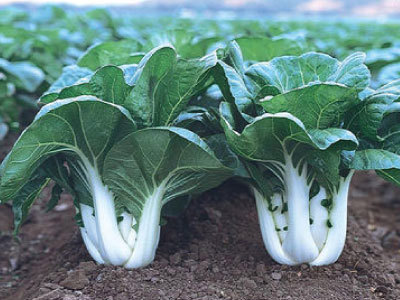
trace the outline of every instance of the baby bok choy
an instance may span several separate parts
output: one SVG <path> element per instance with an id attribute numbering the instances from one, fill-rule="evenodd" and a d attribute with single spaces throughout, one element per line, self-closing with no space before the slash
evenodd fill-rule
<path id="1" fill-rule="evenodd" d="M 80 80 L 62 80 L 72 84 L 52 89 L 46 98 L 47 105 L 42 108 L 31 125 L 25 130 L 1 165 L 0 198 L 2 202 L 12 200 L 17 230 L 27 216 L 29 209 L 42 189 L 51 179 L 55 182 L 49 206 L 55 206 L 62 189 L 72 194 L 78 213 L 77 217 L 83 239 L 90 254 L 96 262 L 135 268 L 146 266 L 153 261 L 160 236 L 160 222 L 162 207 L 177 197 L 202 192 L 218 185 L 231 175 L 232 170 L 224 166 L 200 137 L 187 129 L 169 126 L 174 120 L 192 96 L 196 94 L 207 81 L 207 72 L 217 60 L 211 56 L 194 60 L 181 60 L 172 47 L 161 47 L 155 49 L 145 56 L 139 65 L 131 66 L 128 74 L 123 72 L 128 67 L 105 66 L 91 74 L 77 67 L 66 70 L 64 76 L 75 69 L 86 77 Z M 177 75 L 176 70 L 187 75 L 183 78 Z"/>
<path id="2" fill-rule="evenodd" d="M 228 142 L 232 150 L 241 157 L 249 175 L 245 180 L 255 196 L 261 230 L 265 246 L 272 258 L 282 264 L 295 265 L 305 263 L 313 265 L 325 265 L 335 262 L 339 257 L 345 242 L 347 218 L 347 201 L 350 182 L 355 168 L 353 161 L 359 145 L 356 133 L 345 127 L 345 121 L 361 101 L 357 95 L 369 85 L 369 71 L 363 63 L 365 56 L 361 53 L 355 53 L 341 62 L 327 55 L 316 53 L 309 53 L 299 56 L 288 56 L 275 58 L 268 62 L 257 63 L 244 70 L 238 46 L 233 43 L 228 48 L 227 54 L 220 63 L 219 84 L 226 100 L 220 107 L 221 122 Z"/>

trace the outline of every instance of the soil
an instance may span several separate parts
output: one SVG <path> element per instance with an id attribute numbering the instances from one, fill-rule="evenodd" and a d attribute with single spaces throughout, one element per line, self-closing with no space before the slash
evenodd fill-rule
<path id="1" fill-rule="evenodd" d="M 12 209 L 6 205 L 0 206 L 0 299 L 12 300 L 25 299 L 61 299 L 66 300 L 89 299 L 121 300 L 136 299 L 344 299 L 400 299 L 400 190 L 386 183 L 371 173 L 358 173 L 353 180 L 349 202 L 348 233 L 346 246 L 338 262 L 326 267 L 310 267 L 306 265 L 291 267 L 277 264 L 269 257 L 264 248 L 259 229 L 254 201 L 245 188 L 229 181 L 217 189 L 208 192 L 193 201 L 183 216 L 176 219 L 170 219 L 162 229 L 161 238 L 155 261 L 148 267 L 137 270 L 128 270 L 118 267 L 96 265 L 86 251 L 74 221 L 74 208 L 69 196 L 65 195 L 53 212 L 45 213 L 45 205 L 50 193 L 46 190 L 33 207 L 29 218 L 22 228 L 18 240 L 12 238 Z M 16 137 L 12 136 L 2 146 L 0 161 Z"/>

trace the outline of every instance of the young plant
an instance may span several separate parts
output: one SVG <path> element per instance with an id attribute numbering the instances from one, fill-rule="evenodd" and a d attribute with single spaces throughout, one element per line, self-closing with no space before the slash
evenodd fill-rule
<path id="1" fill-rule="evenodd" d="M 162 207 L 178 197 L 202 192 L 216 186 L 231 176 L 232 170 L 224 166 L 205 142 L 193 132 L 182 128 L 169 126 L 185 107 L 190 98 L 206 85 L 207 71 L 213 66 L 211 57 L 187 61 L 179 58 L 172 47 L 160 47 L 151 51 L 135 69 L 137 73 L 133 74 L 135 86 L 127 84 L 129 75 L 123 73 L 123 69 L 115 66 L 107 66 L 99 69 L 91 75 L 76 69 L 87 78 L 80 80 L 71 80 L 69 86 L 51 88 L 44 98 L 49 103 L 42 108 L 31 125 L 25 130 L 1 165 L 0 198 L 2 202 L 12 200 L 17 230 L 25 218 L 36 197 L 51 179 L 55 182 L 50 208 L 57 203 L 59 195 L 63 189 L 73 195 L 78 214 L 78 222 L 84 242 L 90 254 L 97 262 L 134 268 L 146 266 L 153 261 L 160 234 L 160 222 Z M 184 79 L 178 74 L 185 74 Z M 68 96 L 73 98 L 61 99 Z"/>
<path id="2" fill-rule="evenodd" d="M 315 53 L 308 53 L 297 57 L 293 56 L 278 57 L 266 63 L 257 63 L 244 70 L 240 53 L 235 44 L 231 44 L 223 61 L 219 63 L 223 71 L 216 75 L 221 77 L 218 81 L 227 102 L 221 104 L 220 109 L 221 121 L 228 142 L 233 151 L 241 157 L 250 177 L 243 179 L 249 186 L 255 196 L 261 229 L 265 247 L 274 260 L 282 264 L 295 265 L 305 263 L 313 265 L 324 265 L 333 263 L 338 259 L 345 243 L 347 216 L 347 202 L 349 186 L 355 169 L 384 169 L 374 164 L 360 163 L 362 152 L 355 152 L 359 147 L 359 142 L 352 127 L 346 124 L 346 120 L 353 115 L 353 110 L 363 104 L 358 95 L 369 83 L 369 71 L 363 63 L 365 56 L 360 53 L 355 53 L 341 62 L 327 55 Z"/>

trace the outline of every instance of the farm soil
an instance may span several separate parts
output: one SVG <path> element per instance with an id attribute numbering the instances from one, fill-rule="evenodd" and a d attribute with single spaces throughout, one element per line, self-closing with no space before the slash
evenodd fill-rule
<path id="1" fill-rule="evenodd" d="M 0 300 L 58 299 L 68 300 L 87 299 L 123 300 L 134 299 L 282 299 L 400 299 L 400 190 L 386 183 L 371 173 L 358 173 L 353 180 L 349 201 L 348 234 L 345 248 L 338 262 L 326 267 L 311 267 L 304 265 L 293 267 L 279 265 L 272 260 L 265 251 L 261 238 L 254 201 L 246 189 L 230 181 L 216 189 L 206 193 L 192 202 L 183 216 L 176 219 L 170 219 L 162 229 L 161 238 L 155 261 L 148 267 L 137 270 L 127 270 L 122 268 L 96 265 L 87 253 L 74 220 L 74 209 L 70 196 L 64 195 L 58 206 L 51 213 L 44 212 L 50 191 L 46 190 L 34 206 L 27 221 L 22 227 L 18 240 L 12 238 L 12 218 L 11 207 L 4 205 L 0 207 Z M 1 161 L 16 137 L 12 136 L 1 145 L 0 156 Z"/>

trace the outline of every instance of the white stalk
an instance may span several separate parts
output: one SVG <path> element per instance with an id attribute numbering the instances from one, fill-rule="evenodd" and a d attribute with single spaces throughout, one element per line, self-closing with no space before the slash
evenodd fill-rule
<path id="1" fill-rule="evenodd" d="M 81 234 L 86 247 L 88 251 L 91 256 L 98 264 L 102 264 L 106 263 L 103 259 L 101 255 L 98 250 L 98 248 L 94 245 L 89 237 L 87 232 L 85 228 L 80 228 Z"/>
<path id="2" fill-rule="evenodd" d="M 99 246 L 97 234 L 97 225 L 96 220 L 93 214 L 94 211 L 92 207 L 84 204 L 80 204 L 80 210 L 82 219 L 84 226 L 81 230 L 81 233 L 86 246 L 90 254 L 95 260 L 96 262 L 101 263 L 107 263 L 104 259 L 105 255 L 99 252 Z"/>
<path id="3" fill-rule="evenodd" d="M 165 190 L 165 185 L 168 180 L 166 179 L 159 187 L 155 189 L 152 195 L 147 199 L 142 211 L 142 213 L 139 222 L 139 227 L 133 252 L 128 261 L 123 265 L 127 268 L 136 268 L 143 267 L 151 263 L 154 259 L 159 240 L 160 232 L 160 221 L 162 204 L 162 200 Z"/>
<path id="4" fill-rule="evenodd" d="M 307 168 L 305 164 L 299 173 L 300 164 L 296 169 L 293 164 L 291 157 L 289 155 L 285 155 L 284 183 L 285 187 L 283 194 L 288 204 L 288 231 L 282 246 L 284 251 L 292 260 L 298 264 L 310 262 L 317 258 L 319 252 L 318 248 L 313 239 L 310 228 L 309 199 L 310 186 L 307 182 Z"/>
<path id="5" fill-rule="evenodd" d="M 330 221 L 333 227 L 329 228 L 327 238 L 324 246 L 319 256 L 313 261 L 309 264 L 314 266 L 327 265 L 333 263 L 338 259 L 343 249 L 345 242 L 346 237 L 347 221 L 347 205 L 348 193 L 352 177 L 354 173 L 353 169 L 346 178 L 341 178 L 340 184 L 337 193 L 333 195 L 333 199 L 332 208 L 330 212 Z"/>
<path id="6" fill-rule="evenodd" d="M 272 214 L 268 208 L 268 204 L 266 200 L 253 186 L 251 188 L 255 197 L 260 227 L 264 244 L 268 252 L 273 259 L 277 262 L 281 264 L 293 265 L 298 264 L 290 258 L 285 252 L 282 247 L 279 235 L 275 227 L 276 227 L 274 219 Z"/>
<path id="7" fill-rule="evenodd" d="M 327 208 L 321 205 L 321 201 L 327 198 L 326 188 L 320 187 L 319 193 L 313 197 L 310 201 L 310 216 L 313 221 L 311 225 L 311 230 L 312 236 L 320 252 L 324 246 L 325 242 L 327 238 L 328 230 L 327 222 L 329 218 L 329 214 Z"/>
<path id="8" fill-rule="evenodd" d="M 113 195 L 103 183 L 97 170 L 86 163 L 86 169 L 88 182 L 91 189 L 93 199 L 95 214 L 99 252 L 103 255 L 103 259 L 114 265 L 122 265 L 129 259 L 132 250 L 125 241 L 119 230 L 115 211 Z"/>
<path id="9" fill-rule="evenodd" d="M 129 246 L 129 247 L 133 249 L 136 239 L 136 231 L 132 228 L 136 223 L 136 219 L 130 214 L 126 212 L 124 212 L 120 215 L 124 218 L 123 219 L 119 224 L 119 229 L 125 241 Z"/>

